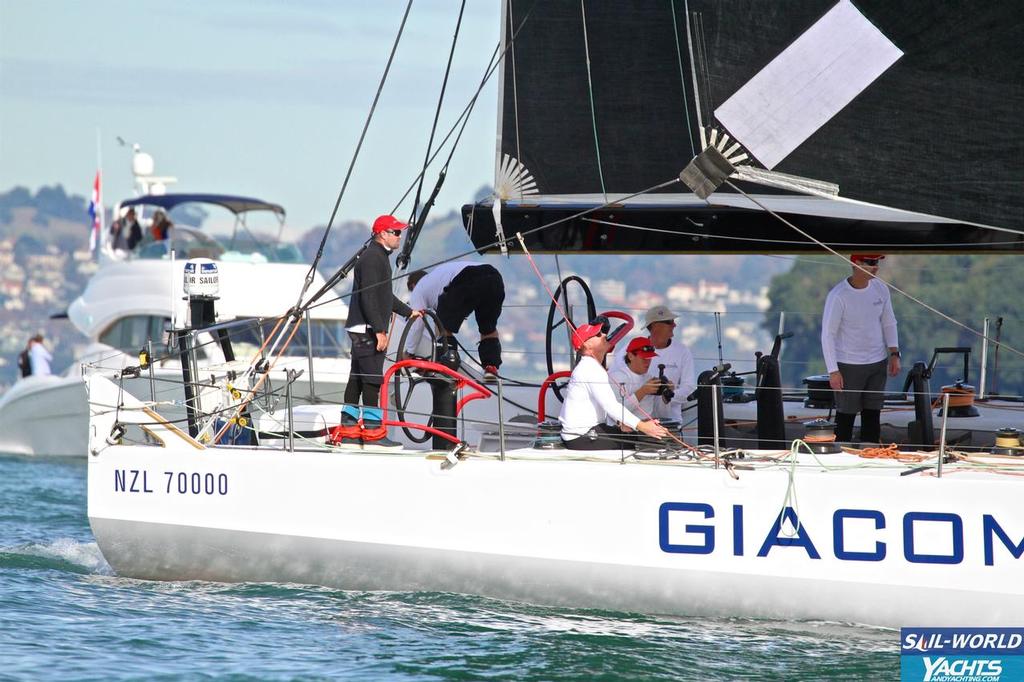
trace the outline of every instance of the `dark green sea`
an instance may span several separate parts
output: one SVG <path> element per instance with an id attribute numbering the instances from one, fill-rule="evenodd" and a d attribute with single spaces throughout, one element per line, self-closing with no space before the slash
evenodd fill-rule
<path id="1" fill-rule="evenodd" d="M 359 592 L 290 584 L 159 583 L 118 578 L 103 559 L 92 536 L 86 514 L 86 461 L 0 455 L 0 679 L 115 679 L 586 680 L 899 680 L 898 631 L 833 623 L 668 617 L 592 610 L 565 610 L 449 593 Z"/>

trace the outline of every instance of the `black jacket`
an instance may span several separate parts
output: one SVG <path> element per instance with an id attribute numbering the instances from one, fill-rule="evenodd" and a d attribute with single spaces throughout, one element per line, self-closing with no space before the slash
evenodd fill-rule
<path id="1" fill-rule="evenodd" d="M 392 294 L 390 252 L 374 239 L 358 261 L 354 269 L 353 290 L 346 327 L 350 327 L 363 324 L 369 325 L 371 333 L 388 333 L 392 313 L 396 312 L 407 319 L 412 311 L 407 305 Z"/>

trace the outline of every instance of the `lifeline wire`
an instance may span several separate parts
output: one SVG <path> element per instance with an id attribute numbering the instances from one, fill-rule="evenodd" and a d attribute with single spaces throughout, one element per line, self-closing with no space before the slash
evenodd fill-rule
<path id="1" fill-rule="evenodd" d="M 318 263 L 322 256 L 328 236 L 331 230 L 363 143 L 392 64 L 400 42 L 413 1 L 409 0 L 403 15 L 399 30 L 396 36 L 385 68 L 359 138 L 356 148 L 350 163 L 323 236 L 309 271 L 306 276 L 303 287 L 296 302 L 297 307 L 301 304 L 302 299 L 311 283 Z"/>
<path id="2" fill-rule="evenodd" d="M 992 340 L 983 334 L 949 316 L 901 289 L 885 279 L 875 276 L 882 283 L 914 302 L 955 325 L 981 338 L 987 342 Z M 828 251 L 845 262 L 847 258 L 825 244 L 815 239 L 795 225 L 759 202 L 729 180 L 725 180 L 725 184 L 732 188 L 773 216 L 802 235 Z M 1024 353 L 1010 346 L 1002 344 L 1009 351 L 1024 358 Z M 870 275 L 868 271 L 854 261 L 853 266 Z"/>

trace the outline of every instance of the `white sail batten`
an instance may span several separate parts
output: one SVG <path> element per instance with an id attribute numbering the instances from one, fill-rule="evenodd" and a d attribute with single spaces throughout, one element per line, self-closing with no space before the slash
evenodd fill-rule
<path id="1" fill-rule="evenodd" d="M 844 0 L 838 4 L 745 84 L 715 111 L 716 118 L 768 169 L 772 169 L 859 95 L 904 54 L 850 3 Z"/>

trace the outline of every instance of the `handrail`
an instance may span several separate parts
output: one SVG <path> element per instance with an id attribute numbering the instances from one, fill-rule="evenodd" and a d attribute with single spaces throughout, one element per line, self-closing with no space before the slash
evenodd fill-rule
<path id="1" fill-rule="evenodd" d="M 487 388 L 470 378 L 444 365 L 438 363 L 415 359 L 406 359 L 395 363 L 384 373 L 380 391 L 379 406 L 381 410 L 382 426 L 395 426 L 420 429 L 443 438 L 457 444 L 461 442 L 453 436 L 429 426 L 402 421 L 387 420 L 388 402 L 388 384 L 394 373 L 403 368 L 415 368 L 445 375 L 455 380 L 457 391 L 469 387 L 474 391 L 460 399 L 455 408 L 455 417 L 459 414 L 465 405 L 470 401 L 489 397 L 494 394 Z"/>
<path id="2" fill-rule="evenodd" d="M 554 381 L 561 378 L 566 378 L 571 376 L 571 371 L 563 370 L 551 374 L 544 380 L 539 391 L 538 402 L 538 408 L 537 415 L 538 423 L 543 423 L 546 419 L 546 396 L 547 390 Z"/>

